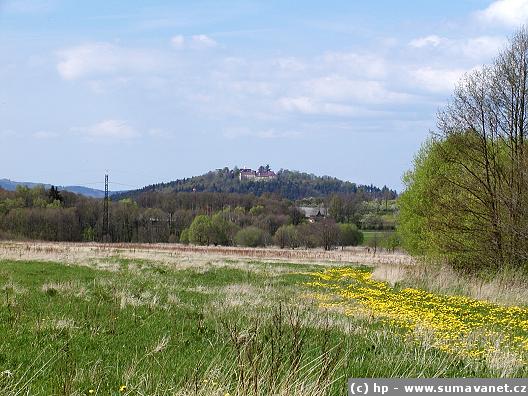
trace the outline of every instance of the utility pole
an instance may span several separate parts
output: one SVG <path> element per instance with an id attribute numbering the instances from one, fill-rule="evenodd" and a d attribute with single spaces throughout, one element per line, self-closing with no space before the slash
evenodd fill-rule
<path id="1" fill-rule="evenodd" d="M 103 206 L 103 242 L 109 242 L 109 202 L 108 175 L 108 171 L 105 175 L 105 194 Z"/>

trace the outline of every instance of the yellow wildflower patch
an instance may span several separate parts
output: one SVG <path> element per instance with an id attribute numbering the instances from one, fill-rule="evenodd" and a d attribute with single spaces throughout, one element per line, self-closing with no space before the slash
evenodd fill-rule
<path id="1" fill-rule="evenodd" d="M 462 296 L 450 296 L 432 293 L 419 289 L 412 288 L 396 289 L 383 282 L 373 280 L 369 271 L 361 268 L 337 268 L 309 274 L 315 279 L 307 284 L 320 290 L 312 296 L 324 308 L 342 308 L 346 315 L 353 316 L 366 313 L 373 317 L 397 326 L 406 332 L 417 336 L 423 328 L 431 330 L 434 340 L 434 346 L 441 350 L 470 357 L 477 358 L 500 349 L 506 349 L 518 354 L 526 359 L 528 350 L 528 307 L 506 307 Z"/>

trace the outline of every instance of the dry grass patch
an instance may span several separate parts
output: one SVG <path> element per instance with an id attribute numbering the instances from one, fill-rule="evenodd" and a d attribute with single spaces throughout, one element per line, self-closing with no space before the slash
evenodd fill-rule
<path id="1" fill-rule="evenodd" d="M 87 293 L 87 290 L 85 286 L 79 282 L 75 281 L 67 281 L 65 282 L 47 282 L 42 285 L 41 290 L 44 293 L 50 295 L 61 294 L 69 296 L 81 297 L 85 297 Z"/>

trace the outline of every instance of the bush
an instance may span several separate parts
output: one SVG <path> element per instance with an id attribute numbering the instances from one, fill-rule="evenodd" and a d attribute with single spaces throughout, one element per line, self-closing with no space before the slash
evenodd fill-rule
<path id="1" fill-rule="evenodd" d="M 221 245 L 225 246 L 232 245 L 234 241 L 234 237 L 240 228 L 237 225 L 230 221 L 225 219 L 222 212 L 219 212 L 213 216 L 211 220 L 211 242 L 216 245 Z"/>
<path id="2" fill-rule="evenodd" d="M 319 240 L 315 232 L 314 225 L 311 223 L 304 223 L 297 226 L 297 232 L 298 240 L 300 245 L 306 248 L 314 248 L 319 246 Z"/>
<path id="3" fill-rule="evenodd" d="M 359 245 L 363 242 L 364 238 L 363 233 L 359 230 L 355 224 L 350 224 L 339 224 L 340 232 L 340 240 L 341 246 L 355 246 Z"/>
<path id="4" fill-rule="evenodd" d="M 263 230 L 254 226 L 250 226 L 237 232 L 235 239 L 236 244 L 240 246 L 250 247 L 254 247 L 265 246 L 269 244 L 270 238 L 269 234 Z"/>
<path id="5" fill-rule="evenodd" d="M 279 246 L 281 249 L 285 247 L 295 248 L 299 246 L 300 244 L 299 236 L 296 227 L 293 225 L 282 225 L 276 232 L 273 239 L 275 244 Z"/>
<path id="6" fill-rule="evenodd" d="M 210 245 L 213 234 L 213 229 L 211 220 L 208 216 L 204 215 L 197 215 L 193 221 L 189 229 L 189 242 L 200 245 Z"/>
<path id="7" fill-rule="evenodd" d="M 320 221 L 315 223 L 314 222 L 315 233 L 318 239 L 318 246 L 322 247 L 326 250 L 330 250 L 339 243 L 340 235 L 340 229 L 333 219 L 324 219 Z"/>
<path id="8" fill-rule="evenodd" d="M 186 228 L 181 233 L 179 241 L 184 244 L 189 244 L 189 230 L 190 229 Z"/>
<path id="9" fill-rule="evenodd" d="M 301 224 L 297 227 L 298 233 L 299 243 L 307 248 L 323 247 L 326 251 L 331 249 L 340 242 L 340 229 L 333 219 L 324 219 L 318 222 Z"/>

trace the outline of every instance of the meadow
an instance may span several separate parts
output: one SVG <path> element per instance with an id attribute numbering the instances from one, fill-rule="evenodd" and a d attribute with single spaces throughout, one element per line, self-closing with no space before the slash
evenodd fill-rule
<path id="1" fill-rule="evenodd" d="M 306 255 L 293 261 L 280 256 L 280 251 L 240 252 L 231 254 L 213 249 L 209 252 L 140 246 L 107 247 L 99 245 L 0 243 L 0 395 L 17 395 L 343 395 L 348 377 L 528 377 L 528 310 L 523 299 L 493 302 L 471 294 L 473 289 L 443 289 L 432 282 L 410 283 L 409 273 L 417 273 L 410 261 L 389 262 L 396 257 L 379 253 L 370 266 L 358 252 L 337 256 Z"/>

